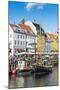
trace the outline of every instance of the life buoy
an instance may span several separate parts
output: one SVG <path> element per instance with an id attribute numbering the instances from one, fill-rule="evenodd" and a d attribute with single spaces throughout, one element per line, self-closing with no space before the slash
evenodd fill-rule
<path id="1" fill-rule="evenodd" d="M 16 74 L 16 69 L 13 69 L 12 72 L 12 74 Z"/>

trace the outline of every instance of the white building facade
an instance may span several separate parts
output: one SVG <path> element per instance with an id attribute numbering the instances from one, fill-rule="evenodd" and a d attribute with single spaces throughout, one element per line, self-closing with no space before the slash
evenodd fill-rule
<path id="1" fill-rule="evenodd" d="M 14 24 L 9 24 L 8 28 L 9 30 L 9 47 L 11 50 L 11 54 L 12 56 L 16 54 L 16 53 L 25 52 L 26 52 L 26 49 L 32 47 L 30 48 L 35 48 L 30 45 L 30 44 L 35 42 L 35 36 L 33 32 L 30 28 L 31 27 L 26 28 L 27 26 L 23 24 L 24 25 L 20 24 L 22 26 L 12 25 Z M 29 31 L 29 29 L 30 29 L 30 30 Z"/>

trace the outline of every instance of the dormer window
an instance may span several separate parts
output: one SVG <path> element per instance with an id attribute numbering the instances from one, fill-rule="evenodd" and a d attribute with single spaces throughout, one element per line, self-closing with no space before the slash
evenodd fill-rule
<path id="1" fill-rule="evenodd" d="M 14 27 L 12 28 L 16 31 L 20 31 L 20 28 L 18 27 Z"/>
<path id="2" fill-rule="evenodd" d="M 20 28 L 16 27 L 16 30 L 19 31 L 19 29 Z"/>

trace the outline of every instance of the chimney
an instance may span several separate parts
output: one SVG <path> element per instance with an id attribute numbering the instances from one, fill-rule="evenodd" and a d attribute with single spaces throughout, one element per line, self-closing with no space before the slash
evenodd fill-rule
<path id="1" fill-rule="evenodd" d="M 23 20 L 22 18 L 21 23 L 24 24 L 25 22 L 24 18 Z"/>

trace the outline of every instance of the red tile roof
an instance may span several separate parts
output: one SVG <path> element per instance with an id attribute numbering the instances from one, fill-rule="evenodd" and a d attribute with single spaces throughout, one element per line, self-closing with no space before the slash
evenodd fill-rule
<path id="1" fill-rule="evenodd" d="M 26 25 L 22 23 L 23 24 L 19 24 L 18 26 L 23 29 L 28 30 L 33 30 L 29 27 L 31 26 Z"/>
<path id="2" fill-rule="evenodd" d="M 47 36 L 48 34 L 48 38 L 52 41 L 56 40 L 57 39 L 57 35 L 56 34 L 48 33 Z"/>
<path id="3" fill-rule="evenodd" d="M 26 25 L 22 23 L 17 25 L 12 24 L 8 24 L 11 26 L 12 30 L 16 30 L 13 28 L 15 27 L 19 28 L 19 30 L 21 33 L 30 34 L 30 35 L 34 35 L 34 33 L 30 26 Z M 21 28 L 21 31 L 20 29 Z"/>

